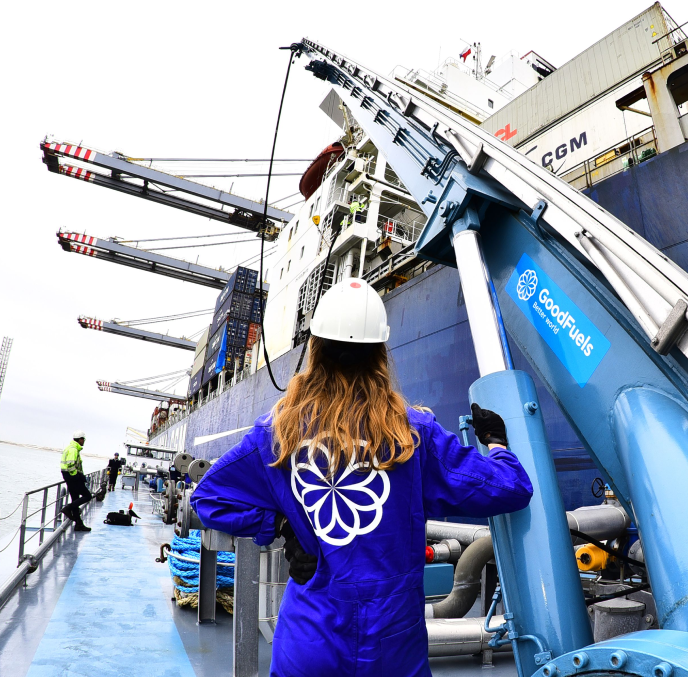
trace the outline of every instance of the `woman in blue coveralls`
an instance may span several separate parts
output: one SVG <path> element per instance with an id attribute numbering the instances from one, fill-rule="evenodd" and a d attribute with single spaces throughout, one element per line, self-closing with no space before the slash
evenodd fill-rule
<path id="1" fill-rule="evenodd" d="M 271 675 L 282 677 L 332 677 L 338 675 L 411 677 L 430 675 L 423 589 L 426 519 L 457 515 L 483 517 L 524 509 L 530 501 L 533 487 L 515 455 L 506 449 L 505 424 L 497 414 L 472 405 L 477 438 L 491 449 L 488 456 L 461 444 L 456 436 L 440 427 L 431 412 L 409 407 L 391 385 L 386 345 L 389 334 L 384 306 L 378 294 L 362 280 L 349 278 L 333 286 L 322 298 L 312 320 L 308 364 L 304 373 L 295 376 L 272 411 L 258 419 L 248 434 L 209 469 L 190 500 L 204 525 L 266 545 L 275 539 L 286 520 L 295 537 L 291 541 L 292 581 L 286 586 L 274 638 Z M 318 559 L 309 573 L 306 553 Z"/>

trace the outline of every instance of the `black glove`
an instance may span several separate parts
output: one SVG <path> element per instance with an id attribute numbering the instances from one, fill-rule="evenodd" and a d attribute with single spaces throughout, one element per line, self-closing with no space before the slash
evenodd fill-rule
<path id="1" fill-rule="evenodd" d="M 493 411 L 481 408 L 477 403 L 471 404 L 472 422 L 476 435 L 481 443 L 485 445 L 492 444 L 498 444 L 506 447 L 508 443 L 505 425 L 503 419 Z"/>
<path id="2" fill-rule="evenodd" d="M 280 530 L 280 535 L 285 538 L 284 552 L 286 558 L 289 563 L 289 574 L 294 581 L 299 585 L 303 585 L 309 581 L 315 574 L 317 569 L 318 557 L 309 554 L 304 551 L 295 534 L 291 526 L 288 522 L 284 521 Z"/>

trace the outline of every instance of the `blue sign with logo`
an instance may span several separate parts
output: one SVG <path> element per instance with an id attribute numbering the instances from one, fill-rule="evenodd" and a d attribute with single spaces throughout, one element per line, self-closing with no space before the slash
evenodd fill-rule
<path id="1" fill-rule="evenodd" d="M 523 254 L 506 286 L 507 292 L 576 381 L 580 387 L 584 387 L 610 347 L 610 342 L 592 322 L 528 255 Z"/>

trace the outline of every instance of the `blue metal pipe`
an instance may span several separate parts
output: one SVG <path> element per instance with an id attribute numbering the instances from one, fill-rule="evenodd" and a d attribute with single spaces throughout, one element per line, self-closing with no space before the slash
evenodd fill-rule
<path id="1" fill-rule="evenodd" d="M 489 374 L 475 382 L 469 390 L 469 400 L 499 413 L 505 420 L 510 447 L 526 470 L 534 486 L 534 495 L 529 506 L 524 510 L 491 518 L 490 523 L 506 613 L 514 613 L 513 624 L 517 634 L 535 637 L 544 645 L 545 651 L 539 651 L 536 641 L 514 642 L 514 652 L 520 676 L 529 677 L 549 658 L 541 655 L 551 651 L 551 658 L 582 648 L 593 641 L 592 633 L 572 547 L 567 521 L 533 380 L 526 372 L 512 370 Z"/>
<path id="2" fill-rule="evenodd" d="M 613 421 L 618 453 L 629 487 L 631 505 L 643 545 L 643 552 L 658 613 L 658 622 L 661 628 L 688 631 L 688 521 L 686 513 L 686 483 L 688 479 L 688 410 L 686 406 L 661 391 L 647 387 L 626 389 L 619 395 L 613 409 Z M 688 646 L 688 634 L 685 641 Z"/>

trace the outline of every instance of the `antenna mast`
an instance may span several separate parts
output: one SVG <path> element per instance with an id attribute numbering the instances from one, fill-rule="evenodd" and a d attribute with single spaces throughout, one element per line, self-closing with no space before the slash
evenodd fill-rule
<path id="1" fill-rule="evenodd" d="M 0 349 L 0 397 L 2 392 L 3 387 L 7 371 L 7 367 L 10 353 L 14 339 L 8 337 L 4 337 Z"/>

